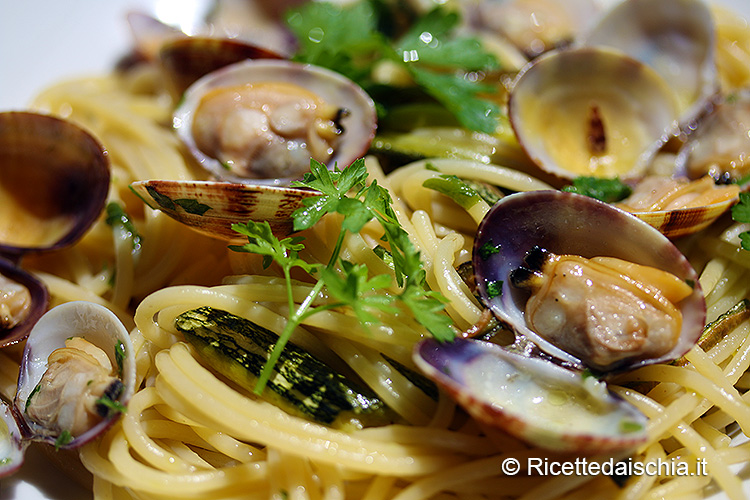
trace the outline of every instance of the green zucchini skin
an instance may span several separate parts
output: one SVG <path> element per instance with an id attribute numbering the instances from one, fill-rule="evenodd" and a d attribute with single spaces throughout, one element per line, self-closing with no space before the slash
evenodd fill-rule
<path id="1" fill-rule="evenodd" d="M 352 429 L 392 423 L 391 412 L 372 390 L 360 386 L 334 370 L 307 351 L 289 342 L 285 346 L 261 397 L 292 414 L 337 428 Z M 183 313 L 175 319 L 175 327 L 196 350 L 207 365 L 247 390 L 251 392 L 278 338 L 277 334 L 251 321 L 221 310 L 205 306 Z"/>

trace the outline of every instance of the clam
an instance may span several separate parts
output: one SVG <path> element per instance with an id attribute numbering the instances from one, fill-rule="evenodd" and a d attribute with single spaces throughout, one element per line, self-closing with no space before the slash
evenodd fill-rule
<path id="1" fill-rule="evenodd" d="M 707 105 L 709 98 L 717 92 L 719 87 L 714 55 L 715 49 L 715 35 L 713 19 L 708 6 L 701 0 L 662 0 L 655 2 L 648 0 L 627 0 L 617 4 L 602 17 L 580 41 L 585 46 L 605 46 L 617 49 L 653 68 L 661 75 L 673 90 L 679 103 L 681 124 L 687 123 Z"/>
<path id="2" fill-rule="evenodd" d="M 81 237 L 99 215 L 104 205 L 109 187 L 110 172 L 107 154 L 97 140 L 81 128 L 67 121 L 47 115 L 24 112 L 0 112 L 0 225 L 0 254 L 16 259 L 25 253 L 52 250 L 71 244 Z"/>
<path id="3" fill-rule="evenodd" d="M 268 221 L 273 233 L 279 236 L 285 236 L 291 233 L 293 224 L 291 214 L 300 207 L 303 199 L 321 194 L 315 191 L 277 186 L 255 185 L 239 183 L 207 181 L 146 180 L 132 183 L 130 188 L 151 208 L 160 210 L 169 216 L 199 232 L 218 239 L 229 240 L 237 239 L 240 235 L 230 227 L 235 223 L 245 223 L 249 220 Z"/>
<path id="4" fill-rule="evenodd" d="M 740 189 L 737 185 L 716 185 L 712 177 L 706 175 L 702 178 L 692 181 L 683 177 L 670 177 L 648 176 L 640 180 L 629 197 L 617 203 L 616 206 L 633 214 L 657 229 L 668 237 L 673 238 L 692 234 L 708 226 L 738 201 Z"/>
<path id="5" fill-rule="evenodd" d="M 697 121 L 693 132 L 682 147 L 677 157 L 677 171 L 691 178 L 698 178 L 705 175 L 709 175 L 718 181 L 727 182 L 739 180 L 750 173 L 750 89 L 743 89 L 729 95 L 719 101 L 711 111 Z"/>
<path id="6" fill-rule="evenodd" d="M 23 355 L 14 406 L 25 439 L 47 442 L 61 448 L 73 448 L 85 444 L 109 427 L 119 416 L 135 390 L 135 355 L 128 331 L 116 316 L 105 307 L 91 302 L 75 301 L 57 306 L 42 316 L 29 334 Z"/>
<path id="7" fill-rule="evenodd" d="M 159 59 L 165 75 L 169 91 L 175 101 L 179 100 L 186 89 L 201 77 L 213 71 L 232 64 L 249 59 L 284 59 L 283 55 L 241 40 L 234 39 L 193 36 L 189 37 L 181 37 L 165 42 L 159 50 Z"/>
<path id="8" fill-rule="evenodd" d="M 44 284 L 29 273 L 15 266 L 15 264 L 0 257 L 0 348 L 15 344 L 25 338 L 32 327 L 41 316 L 46 312 L 49 300 L 49 294 Z"/>
<path id="9" fill-rule="evenodd" d="M 472 263 L 480 298 L 504 324 L 516 332 L 516 342 L 506 347 L 482 340 L 458 339 L 441 344 L 428 338 L 415 347 L 414 362 L 478 420 L 503 430 L 531 444 L 555 451 L 583 453 L 622 453 L 646 441 L 646 418 L 635 407 L 611 394 L 602 380 L 615 372 L 679 358 L 697 342 L 704 326 L 705 304 L 698 277 L 688 261 L 664 235 L 631 214 L 594 199 L 575 194 L 549 190 L 512 194 L 496 203 L 480 224 L 475 241 Z"/>
<path id="10" fill-rule="evenodd" d="M 531 159 L 544 170 L 562 178 L 570 179 L 580 176 L 634 178 L 642 174 L 657 151 L 677 131 L 678 106 L 673 93 L 666 83 L 653 69 L 613 49 L 587 47 L 546 53 L 525 67 L 518 75 L 509 98 L 509 116 L 518 140 Z"/>
<path id="11" fill-rule="evenodd" d="M 478 3 L 476 15 L 477 21 L 483 28 L 500 33 L 507 38 L 527 56 L 533 58 L 544 52 L 569 45 L 594 21 L 599 11 L 599 5 L 593 0 L 570 0 L 566 1 L 550 0 L 486 0 Z"/>
<path id="12" fill-rule="evenodd" d="M 332 168 L 337 164 L 342 168 L 367 151 L 376 129 L 376 115 L 373 101 L 361 88 L 341 75 L 323 68 L 286 61 L 255 60 L 236 63 L 213 72 L 196 81 L 185 93 L 184 100 L 174 113 L 174 125 L 179 136 L 199 163 L 215 177 L 232 182 L 248 182 L 252 184 L 284 185 L 301 176 L 308 170 L 311 157 Z"/>
<path id="13" fill-rule="evenodd" d="M 617 452 L 632 449 L 646 440 L 646 417 L 635 408 L 610 393 L 604 383 L 541 359 L 531 358 L 510 352 L 495 344 L 478 340 L 458 339 L 442 345 L 428 338 L 417 345 L 414 355 L 415 363 L 471 414 L 477 420 L 501 429 L 533 445 L 560 452 L 592 453 Z"/>
<path id="14" fill-rule="evenodd" d="M 480 224 L 475 242 L 473 261 L 480 295 L 496 316 L 549 355 L 572 366 L 586 367 L 597 373 L 606 374 L 679 358 L 697 342 L 704 324 L 705 303 L 696 272 L 676 247 L 656 229 L 630 214 L 594 199 L 570 193 L 539 191 L 508 196 L 495 205 Z"/>

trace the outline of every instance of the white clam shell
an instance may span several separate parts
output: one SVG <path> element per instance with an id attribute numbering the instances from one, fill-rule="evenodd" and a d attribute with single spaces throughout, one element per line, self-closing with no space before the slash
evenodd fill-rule
<path id="1" fill-rule="evenodd" d="M 570 179 L 581 176 L 633 178 L 642 174 L 658 150 L 677 130 L 678 106 L 673 93 L 664 80 L 654 70 L 617 50 L 596 47 L 582 48 L 549 52 L 533 61 L 518 74 L 509 98 L 509 117 L 519 142 L 529 156 L 540 168 L 561 178 Z M 606 145 L 603 152 L 591 152 L 593 114 L 601 117 Z"/>
<path id="2" fill-rule="evenodd" d="M 14 403 L 16 414 L 27 424 L 30 439 L 39 439 L 52 443 L 56 442 L 54 437 L 41 437 L 31 422 L 26 422 L 23 416 L 27 400 L 47 369 L 48 357 L 54 350 L 64 347 L 66 338 L 78 336 L 99 347 L 106 353 L 114 367 L 118 366 L 116 351 L 116 346 L 120 345 L 123 353 L 121 380 L 125 388 L 117 401 L 126 405 L 135 390 L 135 353 L 128 331 L 114 313 L 102 305 L 84 301 L 75 301 L 56 306 L 40 318 L 30 333 L 25 348 L 19 375 L 17 392 Z M 75 438 L 64 447 L 68 448 L 80 446 L 105 430 L 113 421 L 114 417 L 99 422 L 95 427 Z"/>
<path id="3" fill-rule="evenodd" d="M 627 0 L 617 4 L 601 18 L 581 40 L 581 44 L 587 46 L 604 46 L 618 49 L 656 70 L 668 83 L 677 97 L 680 108 L 680 123 L 685 123 L 694 118 L 706 106 L 708 99 L 718 91 L 719 86 L 715 62 L 715 34 L 713 18 L 707 4 L 701 0 Z"/>

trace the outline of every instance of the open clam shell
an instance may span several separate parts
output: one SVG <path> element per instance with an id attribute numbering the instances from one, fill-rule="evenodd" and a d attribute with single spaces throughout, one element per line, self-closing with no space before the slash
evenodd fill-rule
<path id="1" fill-rule="evenodd" d="M 666 271 L 692 286 L 692 293 L 676 305 L 682 317 L 679 339 L 669 352 L 655 358 L 641 358 L 623 359 L 615 366 L 609 367 L 608 373 L 678 358 L 688 351 L 697 341 L 704 325 L 706 305 L 696 272 L 677 248 L 659 231 L 631 214 L 594 199 L 579 195 L 555 191 L 538 191 L 511 195 L 499 201 L 487 214 L 478 229 L 474 248 L 473 261 L 479 293 L 497 317 L 534 342 L 545 352 L 561 361 L 577 366 L 584 366 L 582 360 L 547 341 L 528 326 L 525 315 L 525 306 L 530 294 L 527 290 L 513 286 L 510 277 L 511 272 L 523 266 L 525 255 L 534 246 L 539 246 L 559 255 L 568 254 L 591 258 L 597 256 L 612 257 Z M 487 290 L 494 286 L 500 289 Z"/>
<path id="2" fill-rule="evenodd" d="M 0 305 L 5 305 L 17 319 L 13 319 L 13 324 L 5 327 L 0 316 L 0 348 L 15 344 L 27 337 L 31 329 L 38 320 L 47 310 L 49 299 L 49 294 L 45 285 L 29 273 L 17 267 L 9 261 L 0 257 Z M 29 295 L 15 287 L 19 285 L 25 288 Z M 6 285 L 14 289 L 6 289 Z"/>
<path id="3" fill-rule="evenodd" d="M 728 210 L 736 203 L 737 197 L 717 203 L 698 207 L 692 207 L 670 210 L 666 210 L 642 212 L 632 212 L 635 216 L 652 226 L 669 238 L 677 238 L 695 233 L 707 227 Z"/>
<path id="4" fill-rule="evenodd" d="M 110 172 L 107 154 L 98 141 L 83 129 L 67 121 L 47 115 L 25 112 L 0 112 L 0 225 L 0 254 L 16 257 L 28 252 L 51 250 L 71 244 L 82 236 L 99 215 L 104 205 L 109 188 Z"/>
<path id="5" fill-rule="evenodd" d="M 284 59 L 283 55 L 241 40 L 225 38 L 216 38 L 192 36 L 178 38 L 165 42 L 159 51 L 159 59 L 166 76 L 169 91 L 175 101 L 179 100 L 187 88 L 204 75 L 234 63 L 250 59 Z"/>
<path id="6" fill-rule="evenodd" d="M 678 153 L 676 169 L 678 173 L 694 179 L 707 174 L 716 180 L 724 182 L 740 180 L 750 172 L 750 89 L 741 89 L 721 99 L 708 113 L 697 120 L 694 131 L 689 135 L 687 140 Z"/>
<path id="7" fill-rule="evenodd" d="M 28 443 L 23 440 L 21 431 L 13 414 L 12 408 L 3 401 L 0 402 L 0 478 L 14 473 L 20 468 L 24 460 L 24 453 Z"/>
<path id="8" fill-rule="evenodd" d="M 242 236 L 230 227 L 235 223 L 247 223 L 249 219 L 259 222 L 268 221 L 273 233 L 279 236 L 285 236 L 293 232 L 293 221 L 291 215 L 301 204 L 304 198 L 321 195 L 316 191 L 284 187 L 225 182 L 203 181 L 146 180 L 134 182 L 130 187 L 151 208 L 160 210 L 174 219 L 206 235 L 223 240 L 236 240 Z"/>
<path id="9" fill-rule="evenodd" d="M 576 49 L 549 52 L 526 66 L 518 75 L 509 98 L 509 116 L 518 140 L 531 159 L 544 170 L 559 177 L 568 179 L 583 176 L 632 178 L 642 174 L 657 151 L 677 130 L 678 107 L 673 93 L 666 83 L 653 69 L 613 49 L 585 47 Z"/>
<path id="10" fill-rule="evenodd" d="M 115 411 L 107 415 L 85 431 L 62 440 L 60 433 L 49 428 L 49 424 L 36 423 L 29 416 L 34 397 L 44 391 L 37 389 L 50 365 L 48 360 L 53 352 L 66 346 L 66 339 L 80 337 L 103 351 L 122 385 L 118 384 L 118 394 L 112 401 L 120 405 L 126 405 L 135 390 L 135 352 L 127 330 L 117 317 L 105 307 L 91 302 L 76 301 L 60 305 L 47 312 L 36 324 L 29 335 L 23 355 L 14 404 L 14 409 L 25 439 L 41 441 L 63 448 L 74 448 L 84 444 L 104 431 L 119 417 L 120 413 Z M 43 383 L 53 385 L 59 383 L 66 384 L 58 388 L 60 396 L 49 406 L 45 406 L 51 418 L 56 412 L 63 415 L 82 398 L 76 384 L 83 390 L 88 383 L 88 375 L 76 376 L 76 364 L 65 368 L 71 370 L 69 378 L 62 377 L 57 371 L 58 378 Z"/>
<path id="11" fill-rule="evenodd" d="M 582 44 L 588 46 L 605 46 L 618 49 L 655 69 L 665 80 L 674 91 L 680 107 L 680 123 L 686 123 L 692 119 L 707 105 L 709 98 L 718 91 L 719 85 L 714 57 L 715 47 L 715 34 L 713 18 L 707 4 L 701 0 L 629 0 L 618 3 L 603 16 L 583 38 Z"/>
<path id="12" fill-rule="evenodd" d="M 174 126 L 178 135 L 201 166 L 220 179 L 232 182 L 273 185 L 284 185 L 301 176 L 308 168 L 312 149 L 306 141 L 288 140 L 284 135 L 270 137 L 263 147 L 256 150 L 247 158 L 246 175 L 228 167 L 228 162 L 223 162 L 201 150 L 195 136 L 199 107 L 207 95 L 216 96 L 225 91 L 235 94 L 239 88 L 290 86 L 300 88 L 322 100 L 327 105 L 340 111 L 334 121 L 341 132 L 335 145 L 329 148 L 330 158 L 318 160 L 332 168 L 337 164 L 341 169 L 366 152 L 374 136 L 376 125 L 376 115 L 373 101 L 358 85 L 338 74 L 324 68 L 287 61 L 267 60 L 251 60 L 230 65 L 206 75 L 197 81 L 185 92 L 183 101 L 174 114 Z M 258 111 L 239 110 L 231 120 L 242 120 L 242 127 L 220 128 L 234 132 L 245 132 L 254 137 L 258 121 L 267 120 L 273 125 L 262 130 L 292 129 L 300 125 L 296 121 L 302 107 L 293 112 L 263 118 Z M 249 102 L 256 97 L 241 97 L 236 93 L 238 101 Z M 235 137 L 224 136 L 219 141 L 235 142 Z M 275 109 L 276 103 L 268 103 L 268 109 Z M 272 153 L 266 152 L 265 147 L 275 148 Z M 211 126 L 200 123 L 201 130 Z M 305 103 L 303 111 L 311 108 Z"/>
<path id="13" fill-rule="evenodd" d="M 583 453 L 605 453 L 631 449 L 646 440 L 646 418 L 637 409 L 608 392 L 605 385 L 592 377 L 585 378 L 579 372 L 571 371 L 544 360 L 531 358 L 508 352 L 499 346 L 478 340 L 458 339 L 448 343 L 439 343 L 431 339 L 426 339 L 417 345 L 413 356 L 416 364 L 443 388 L 477 420 L 501 429 L 531 444 L 555 451 Z"/>

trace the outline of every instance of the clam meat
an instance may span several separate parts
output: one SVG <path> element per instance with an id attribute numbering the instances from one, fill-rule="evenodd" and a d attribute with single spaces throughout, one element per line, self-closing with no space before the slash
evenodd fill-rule
<path id="1" fill-rule="evenodd" d="M 15 263 L 6 259 L 0 258 L 0 348 L 8 346 L 19 342 L 25 338 L 37 320 L 46 312 L 49 300 L 49 293 L 44 284 L 31 274 L 18 267 Z"/>
<path id="2" fill-rule="evenodd" d="M 328 162 L 337 146 L 342 131 L 341 122 L 347 111 L 326 102 L 314 93 L 292 83 L 261 83 L 212 90 L 204 95 L 194 113 L 192 133 L 197 146 L 202 152 L 219 160 L 231 173 L 245 178 L 300 177 L 307 170 L 310 156 L 323 164 Z"/>
<path id="3" fill-rule="evenodd" d="M 743 89 L 724 97 L 711 111 L 697 121 L 695 128 L 679 152 L 677 159 L 677 168 L 679 172 L 694 179 L 709 175 L 718 181 L 725 182 L 737 181 L 750 173 L 750 89 Z"/>
<path id="4" fill-rule="evenodd" d="M 14 327 L 27 317 L 31 304 L 31 295 L 27 287 L 0 274 L 0 331 L 7 330 Z"/>
<path id="5" fill-rule="evenodd" d="M 670 352 L 678 342 L 681 329 L 682 315 L 675 305 L 692 294 L 692 289 L 686 282 L 670 273 L 649 266 L 645 266 L 610 257 L 594 257 L 589 259 L 576 255 L 556 255 L 537 246 L 532 248 L 525 256 L 522 266 L 513 270 L 509 276 L 512 285 L 531 291 L 524 313 L 528 326 L 546 340 L 584 361 L 591 368 L 601 372 L 623 361 L 644 358 L 658 358 Z"/>
<path id="6" fill-rule="evenodd" d="M 360 87 L 344 77 L 323 68 L 280 60 L 248 60 L 230 65 L 206 75 L 189 87 L 183 101 L 174 113 L 174 125 L 179 136 L 199 163 L 216 177 L 223 180 L 256 184 L 285 185 L 308 171 L 311 157 L 331 168 L 337 163 L 341 169 L 366 152 L 375 133 L 376 119 L 374 103 Z"/>

